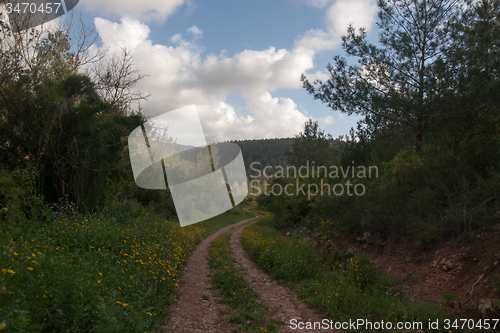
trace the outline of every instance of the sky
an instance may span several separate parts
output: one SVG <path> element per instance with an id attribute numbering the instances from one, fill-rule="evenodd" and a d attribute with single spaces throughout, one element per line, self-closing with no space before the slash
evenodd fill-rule
<path id="1" fill-rule="evenodd" d="M 208 142 L 251 139 L 292 137 L 302 131 L 305 122 L 310 118 L 319 121 L 320 127 L 335 137 L 349 132 L 359 118 L 345 115 L 330 109 L 305 91 L 299 77 L 304 72 L 311 81 L 315 79 L 328 80 L 326 66 L 335 55 L 342 54 L 341 38 L 350 22 L 357 28 L 362 27 L 368 29 L 370 39 L 377 34 L 375 23 L 377 11 L 376 0 L 255 0 L 249 1 L 227 0 L 81 0 L 74 11 L 82 16 L 87 24 L 94 25 L 99 37 L 97 47 L 109 48 L 109 55 L 122 52 L 124 48 L 129 51 L 138 69 L 147 76 L 135 88 L 150 95 L 147 101 L 142 101 L 140 106 L 147 116 L 152 117 L 192 104 L 196 105 Z"/>

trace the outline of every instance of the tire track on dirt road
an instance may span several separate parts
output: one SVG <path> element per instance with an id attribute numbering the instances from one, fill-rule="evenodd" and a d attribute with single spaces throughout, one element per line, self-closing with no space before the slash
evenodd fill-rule
<path id="1" fill-rule="evenodd" d="M 211 272 L 208 267 L 208 257 L 209 247 L 215 238 L 222 234 L 227 232 L 233 228 L 242 226 L 256 218 L 244 220 L 222 228 L 202 241 L 191 255 L 182 271 L 177 292 L 179 296 L 173 306 L 162 332 L 189 333 L 213 332 L 220 333 L 226 331 L 231 327 L 227 320 L 221 321 L 222 317 L 221 313 L 230 309 L 227 306 L 219 303 L 216 290 L 209 289 L 212 285 L 208 276 Z"/>
<path id="2" fill-rule="evenodd" d="M 257 214 L 255 218 L 244 220 L 222 228 L 202 241 L 190 256 L 179 280 L 179 285 L 177 290 L 178 298 L 171 308 L 171 311 L 161 332 L 167 333 L 171 332 L 180 333 L 200 333 L 210 332 L 219 333 L 226 332 L 235 327 L 223 315 L 232 312 L 229 307 L 219 302 L 218 291 L 214 289 L 210 289 L 212 285 L 210 278 L 211 271 L 208 267 L 208 259 L 209 247 L 215 238 L 224 233 L 229 233 L 233 230 L 230 242 L 233 257 L 236 261 L 236 265 L 243 269 L 243 275 L 249 283 L 251 288 L 257 292 L 260 302 L 268 306 L 267 318 L 274 318 L 287 324 L 278 328 L 278 332 L 299 332 L 303 333 L 324 332 L 324 330 L 294 330 L 290 328 L 290 320 L 295 319 L 302 322 L 319 322 L 323 319 L 306 306 L 307 305 L 298 299 L 294 292 L 276 282 L 266 273 L 257 266 L 249 257 L 241 244 L 241 236 L 244 226 L 257 222 Z"/>
<path id="3" fill-rule="evenodd" d="M 236 230 L 232 233 L 230 243 L 234 258 L 239 266 L 243 269 L 243 273 L 250 285 L 257 293 L 261 302 L 269 306 L 271 312 L 268 316 L 277 318 L 277 320 L 285 322 L 287 324 L 277 330 L 280 332 L 299 332 L 303 333 L 322 332 L 326 330 L 312 329 L 311 330 L 303 329 L 299 330 L 290 328 L 290 321 L 293 319 L 303 322 L 321 322 L 322 318 L 311 310 L 305 303 L 298 299 L 295 293 L 286 287 L 279 284 L 271 278 L 271 276 L 258 267 L 250 258 L 244 249 L 241 243 L 241 236 L 244 227 L 252 223 L 239 225 Z M 328 330 L 330 332 L 340 332 L 342 331 Z"/>

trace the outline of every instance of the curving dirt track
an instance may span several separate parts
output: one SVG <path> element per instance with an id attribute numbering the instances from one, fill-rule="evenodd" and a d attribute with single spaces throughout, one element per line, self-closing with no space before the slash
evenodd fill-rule
<path id="1" fill-rule="evenodd" d="M 234 257 L 238 265 L 243 268 L 246 279 L 258 294 L 261 302 L 269 306 L 268 317 L 273 317 L 288 324 L 293 319 L 304 322 L 321 321 L 320 317 L 314 313 L 287 288 L 278 284 L 266 273 L 259 268 L 248 256 L 242 246 L 240 241 L 243 228 L 248 224 L 256 221 L 256 217 L 223 228 L 201 242 L 188 260 L 179 282 L 178 292 L 179 296 L 177 301 L 173 306 L 162 332 L 190 333 L 205 332 L 215 332 L 219 333 L 226 332 L 236 326 L 229 323 L 227 314 L 232 312 L 227 306 L 218 302 L 218 292 L 211 288 L 208 265 L 208 249 L 213 240 L 221 234 L 234 230 L 230 242 Z M 321 332 L 321 330 L 293 330 L 287 326 L 280 327 L 278 332 Z"/>
<path id="2" fill-rule="evenodd" d="M 316 314 L 301 301 L 297 297 L 294 293 L 287 288 L 280 285 L 272 279 L 270 275 L 261 270 L 250 258 L 241 245 L 241 236 L 244 226 L 239 226 L 233 233 L 230 242 L 233 255 L 237 262 L 243 269 L 246 280 L 251 282 L 250 285 L 257 293 L 261 301 L 265 304 L 269 306 L 272 312 L 270 315 L 288 324 L 279 329 L 279 332 L 299 332 L 303 333 L 316 332 L 326 332 L 323 330 L 291 329 L 288 325 L 292 319 L 304 322 L 320 322 L 323 318 Z M 336 331 L 328 330 L 331 333 Z"/>
<path id="3" fill-rule="evenodd" d="M 256 218 L 244 220 L 234 224 L 222 228 L 201 242 L 189 258 L 180 278 L 179 282 L 177 302 L 173 306 L 169 317 L 166 322 L 163 332 L 189 333 L 208 332 L 225 332 L 231 327 L 227 321 L 221 321 L 222 317 L 221 313 L 230 311 L 228 307 L 218 302 L 216 290 L 210 289 L 211 285 L 209 276 L 210 272 L 208 265 L 208 258 L 209 246 L 216 237 L 236 227 L 243 226 L 250 221 L 255 220 Z"/>

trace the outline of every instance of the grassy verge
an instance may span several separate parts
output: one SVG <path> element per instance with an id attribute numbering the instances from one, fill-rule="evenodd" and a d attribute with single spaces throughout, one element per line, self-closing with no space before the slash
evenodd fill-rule
<path id="1" fill-rule="evenodd" d="M 83 216 L 77 214 L 53 215 L 50 220 L 43 222 L 26 221 L 8 231 L 0 231 L 0 330 L 11 332 L 112 332 L 134 331 L 141 332 L 155 332 L 159 324 L 164 320 L 176 283 L 178 271 L 198 243 L 205 237 L 221 227 L 241 220 L 252 214 L 241 212 L 232 212 L 182 229 L 178 223 L 169 222 L 140 210 L 116 213 L 104 210 L 99 214 Z"/>
<path id="2" fill-rule="evenodd" d="M 229 242 L 230 236 L 226 234 L 222 234 L 214 240 L 209 249 L 209 266 L 214 270 L 212 279 L 216 289 L 219 288 L 223 297 L 221 302 L 239 311 L 238 315 L 234 315 L 229 318 L 230 322 L 238 324 L 238 328 L 231 332 L 238 332 L 238 329 L 266 332 L 275 332 L 276 330 L 274 323 L 265 323 L 265 311 L 262 305 L 258 301 L 258 295 L 250 287 L 245 279 L 241 274 L 241 269 L 234 267 L 234 260 L 231 256 L 231 252 Z"/>
<path id="3" fill-rule="evenodd" d="M 218 230 L 228 225 L 233 224 L 239 221 L 252 218 L 253 218 L 255 214 L 244 211 L 242 207 L 236 207 L 225 213 L 202 222 L 192 225 L 192 227 L 198 227 L 203 229 L 203 238 L 205 238 L 212 234 Z M 185 228 L 191 227 L 189 226 Z"/>
<path id="4" fill-rule="evenodd" d="M 407 297 L 403 291 L 394 290 L 391 282 L 387 279 L 380 277 L 370 263 L 369 259 L 358 255 L 348 258 L 338 255 L 328 259 L 317 254 L 310 245 L 298 239 L 291 237 L 284 237 L 268 225 L 271 221 L 272 216 L 262 218 L 259 222 L 244 229 L 242 237 L 242 244 L 250 256 L 259 266 L 281 282 L 289 285 L 315 310 L 338 322 L 360 319 L 380 322 L 382 320 L 396 324 L 398 322 L 422 322 L 427 333 L 428 320 L 440 319 L 440 323 L 447 316 L 441 308 L 424 303 L 415 302 Z"/>

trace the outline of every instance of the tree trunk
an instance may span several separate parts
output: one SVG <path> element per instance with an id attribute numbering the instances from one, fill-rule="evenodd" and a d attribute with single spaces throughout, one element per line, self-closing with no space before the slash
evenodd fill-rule
<path id="1" fill-rule="evenodd" d="M 422 144 L 422 135 L 423 129 L 422 131 L 420 124 L 417 129 L 417 132 L 415 138 L 415 152 L 419 158 L 422 154 L 421 148 Z"/>

